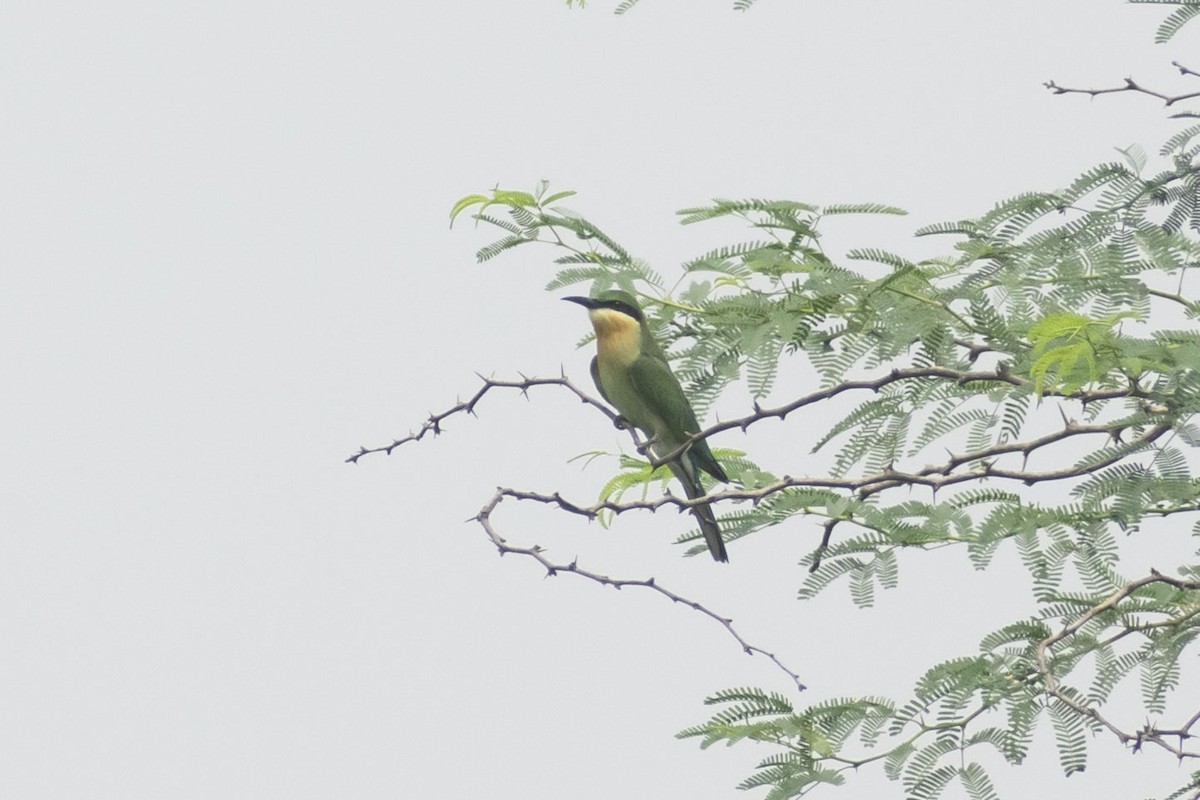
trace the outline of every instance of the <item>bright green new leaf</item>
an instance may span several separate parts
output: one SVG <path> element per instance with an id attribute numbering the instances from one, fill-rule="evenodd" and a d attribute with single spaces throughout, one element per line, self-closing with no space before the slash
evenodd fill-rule
<path id="1" fill-rule="evenodd" d="M 452 208 L 450 214 L 450 225 L 453 226 L 454 221 L 459 214 L 466 209 L 474 205 L 481 204 L 485 207 L 490 202 L 487 196 L 479 194 L 470 194 L 457 201 Z"/>

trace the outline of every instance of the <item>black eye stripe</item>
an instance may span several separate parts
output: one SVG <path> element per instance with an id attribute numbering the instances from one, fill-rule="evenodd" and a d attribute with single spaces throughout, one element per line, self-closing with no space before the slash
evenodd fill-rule
<path id="1" fill-rule="evenodd" d="M 629 316 L 639 321 L 643 318 L 640 310 L 624 302 L 614 300 L 604 302 L 604 306 Z"/>

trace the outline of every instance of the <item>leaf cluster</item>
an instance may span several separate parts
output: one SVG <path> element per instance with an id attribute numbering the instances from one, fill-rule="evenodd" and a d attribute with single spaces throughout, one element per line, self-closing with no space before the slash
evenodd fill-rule
<path id="1" fill-rule="evenodd" d="M 926 226 L 917 235 L 953 238 L 949 254 L 919 261 L 876 248 L 851 249 L 842 260 L 829 256 L 821 237 L 830 217 L 903 213 L 883 204 L 816 205 L 797 201 L 720 199 L 679 212 L 683 225 L 739 220 L 753 235 L 688 258 L 675 287 L 583 215 L 560 206 L 571 192 L 497 190 L 464 198 L 454 208 L 502 234 L 477 254 L 482 262 L 516 247 L 547 243 L 559 252 L 549 291 L 583 283 L 593 292 L 614 286 L 639 294 L 699 412 L 739 380 L 755 399 L 768 398 L 781 371 L 810 371 L 830 398 L 852 379 L 902 367 L 913 377 L 881 383 L 871 397 L 840 405 L 841 415 L 812 444 L 833 458 L 829 478 L 784 480 L 737 452 L 722 452 L 737 491 L 755 495 L 752 505 L 714 504 L 730 541 L 797 520 L 818 521 L 826 535 L 807 557 L 801 599 L 844 582 L 856 604 L 867 606 L 899 582 L 904 554 L 960 546 L 977 569 L 985 569 L 1002 546 L 1015 548 L 1030 575 L 1036 613 L 985 637 L 978 653 L 932 666 L 903 705 L 875 697 L 841 699 L 797 710 L 779 696 L 748 689 L 715 695 L 718 714 L 681 734 L 708 743 L 749 741 L 775 748 L 744 787 L 771 786 L 769 797 L 798 797 L 820 784 L 842 782 L 844 771 L 878 760 L 912 797 L 933 798 L 957 782 L 976 798 L 996 796 L 983 761 L 964 753 L 981 747 L 1019 764 L 1040 721 L 1052 727 L 1066 774 L 1085 768 L 1088 734 L 1105 728 L 1097 717 L 1114 690 L 1136 677 L 1146 715 L 1162 717 L 1199 628 L 1197 591 L 1152 583 L 1094 612 L 1131 580 L 1120 573 L 1118 534 L 1134 535 L 1150 522 L 1200 511 L 1194 415 L 1200 408 L 1200 306 L 1184 289 L 1200 258 L 1200 130 L 1197 126 L 1168 140 L 1157 173 L 1139 148 L 1087 171 L 1063 190 L 1018 194 L 977 217 Z M 603 487 L 601 499 L 616 502 L 669 478 L 660 466 L 623 456 L 622 470 Z M 1034 499 L 1024 487 L 1041 481 L 1063 484 L 1050 501 Z M 913 485 L 933 488 L 925 497 L 911 494 Z M 1179 322 L 1168 328 L 1152 324 L 1168 316 Z M 1143 741 L 1164 742 L 1150 727 Z"/>
<path id="2" fill-rule="evenodd" d="M 978 216 L 924 226 L 915 233 L 948 243 L 939 257 L 918 259 L 873 246 L 831 255 L 824 234 L 838 217 L 904 213 L 876 203 L 820 205 L 793 200 L 720 198 L 679 212 L 682 225 L 739 223 L 748 234 L 684 260 L 675 285 L 583 215 L 562 205 L 574 192 L 500 190 L 466 196 L 452 209 L 451 221 L 465 213 L 500 236 L 476 253 L 481 263 L 516 248 L 550 245 L 556 269 L 547 290 L 583 285 L 593 293 L 615 286 L 637 295 L 700 416 L 734 384 L 744 386 L 756 409 L 739 427 L 823 401 L 837 418 L 812 438 L 812 451 L 829 455 L 828 474 L 783 478 L 737 451 L 717 450 L 733 481 L 727 496 L 712 499 L 724 534 L 732 542 L 781 525 L 806 536 L 815 525 L 823 534 L 804 559 L 798 594 L 802 600 L 842 584 L 858 606 L 870 606 L 900 581 L 905 560 L 930 549 L 960 548 L 975 569 L 987 569 L 1001 549 L 1013 549 L 1030 577 L 1030 611 L 983 637 L 976 651 L 930 666 L 903 702 L 868 694 L 797 706 L 790 697 L 756 688 L 733 689 L 710 696 L 711 718 L 678 734 L 702 743 L 752 744 L 768 752 L 741 788 L 765 788 L 770 800 L 801 796 L 876 761 L 912 798 L 934 798 L 960 784 L 973 799 L 997 797 L 988 770 L 997 762 L 1021 764 L 1040 725 L 1051 729 L 1065 775 L 1087 768 L 1089 736 L 1110 734 L 1134 749 L 1161 748 L 1179 759 L 1200 757 L 1191 743 L 1200 713 L 1172 705 L 1200 631 L 1200 552 L 1171 576 L 1122 574 L 1121 543 L 1148 531 L 1199 534 L 1200 303 L 1189 284 L 1200 261 L 1200 125 L 1171 136 L 1154 160 L 1135 145 L 1059 189 L 1019 193 Z M 616 505 L 669 481 L 664 467 L 623 455 L 600 500 Z M 780 376 L 789 374 L 813 375 L 820 388 L 802 401 L 767 409 Z M 1164 42 L 1200 13 L 1200 2 L 1175 2 L 1158 35 Z M 1123 692 L 1140 702 L 1140 717 L 1113 719 L 1113 700 Z M 846 387 L 871 379 L 872 393 L 854 395 Z M 1200 785 L 1195 777 L 1171 797 L 1183 797 Z M 701 550 L 695 530 L 680 540 Z"/>

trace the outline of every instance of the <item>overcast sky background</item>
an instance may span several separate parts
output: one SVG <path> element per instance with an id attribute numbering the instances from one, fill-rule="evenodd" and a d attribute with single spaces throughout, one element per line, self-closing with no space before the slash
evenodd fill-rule
<path id="1" fill-rule="evenodd" d="M 1112 85 L 1128 74 L 1156 87 L 1193 90 L 1168 64 L 1194 55 L 1199 26 L 1165 47 L 1150 44 L 1164 9 L 1105 0 L 916 1 L 764 0 L 738 14 L 727 0 L 646 0 L 622 18 L 601 0 L 573 12 L 559 0 L 401 3 L 6 2 L 0 10 L 0 255 L 0 449 L 0 797 L 14 798 L 728 797 L 766 751 L 749 746 L 705 752 L 671 735 L 705 718 L 704 695 L 729 686 L 789 687 L 766 659 L 746 657 L 714 622 L 643 591 L 613 592 L 567 575 L 547 580 L 529 561 L 498 557 L 470 518 L 498 484 L 567 492 L 587 502 L 610 474 L 601 463 L 581 472 L 572 455 L 625 443 L 603 418 L 554 391 L 487 398 L 476 419 L 451 420 L 446 435 L 350 466 L 342 461 L 360 445 L 382 445 L 479 386 L 474 373 L 568 375 L 587 386 L 586 316 L 544 291 L 553 251 L 531 248 L 479 267 L 472 256 L 490 233 L 446 222 L 454 199 L 497 185 L 529 189 L 539 178 L 581 192 L 571 203 L 673 280 L 681 261 L 746 233 L 735 226 L 679 228 L 673 212 L 716 196 L 896 203 L 912 216 L 829 225 L 831 246 L 879 246 L 919 256 L 938 244 L 910 239 L 916 226 L 977 213 L 1016 191 L 1058 187 L 1133 141 L 1153 149 L 1179 126 L 1149 97 L 1053 97 L 1040 84 Z M 548 545 L 553 556 L 625 577 L 649 576 L 734 618 L 749 641 L 776 651 L 812 687 L 804 701 L 872 691 L 903 699 L 924 666 L 975 650 L 979 632 L 1028 613 L 1027 578 L 1010 551 L 980 574 L 956 551 L 902 560 L 901 588 L 857 611 L 842 587 L 806 604 L 794 600 L 818 528 L 802 521 L 732 546 L 730 566 L 680 557 L 685 517 L 627 515 L 612 531 L 540 510 L 503 507 L 495 524 L 516 543 Z M 1048 730 L 1027 767 L 993 773 L 1005 797 L 1144 797 L 1176 787 L 1187 773 L 1155 751 L 1131 757 L 1110 739 L 1098 739 L 1087 773 L 1062 780 Z M 713 442 L 746 449 L 778 472 L 805 470 L 806 447 L 790 440 L 820 428 L 820 418 Z M 901 788 L 868 767 L 838 798 L 901 797 Z M 817 385 L 811 374 L 783 375 L 777 401 Z M 717 411 L 744 414 L 750 399 L 734 390 Z"/>

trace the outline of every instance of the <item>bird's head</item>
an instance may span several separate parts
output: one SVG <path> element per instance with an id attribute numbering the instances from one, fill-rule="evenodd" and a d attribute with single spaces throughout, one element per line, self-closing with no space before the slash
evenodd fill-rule
<path id="1" fill-rule="evenodd" d="M 604 336 L 609 333 L 617 333 L 631 329 L 639 329 L 644 321 L 644 316 L 635 298 L 625 291 L 613 289 L 600 292 L 595 298 L 575 296 L 565 297 L 561 299 L 579 304 L 588 309 L 590 319 L 598 335 Z"/>

